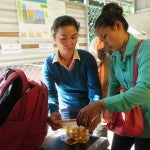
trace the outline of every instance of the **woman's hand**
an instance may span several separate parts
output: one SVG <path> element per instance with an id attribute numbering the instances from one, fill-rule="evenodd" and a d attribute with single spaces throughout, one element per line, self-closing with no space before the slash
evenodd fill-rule
<path id="1" fill-rule="evenodd" d="M 100 117 L 101 110 L 102 112 L 105 108 L 102 100 L 96 102 L 94 102 L 86 106 L 82 109 L 80 111 L 76 119 L 78 126 L 83 126 L 88 129 L 90 130 L 94 130 L 98 124 L 99 124 L 101 120 L 101 115 Z"/>
<path id="2" fill-rule="evenodd" d="M 59 112 L 55 112 L 53 113 L 49 116 L 48 121 L 49 124 L 52 129 L 52 130 L 56 130 L 62 128 L 61 123 L 60 124 L 59 120 L 62 120 L 61 115 Z"/>
<path id="3" fill-rule="evenodd" d="M 97 50 L 97 55 L 98 59 L 103 60 L 105 60 L 106 56 L 106 48 L 101 48 Z"/>

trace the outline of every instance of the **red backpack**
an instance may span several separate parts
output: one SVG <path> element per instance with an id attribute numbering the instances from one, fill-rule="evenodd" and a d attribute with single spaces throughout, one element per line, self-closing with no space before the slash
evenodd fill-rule
<path id="1" fill-rule="evenodd" d="M 1 77 L 0 78 L 0 149 L 3 150 L 37 150 L 40 146 L 44 139 L 47 133 L 48 126 L 47 122 L 48 114 L 48 109 L 47 105 L 48 101 L 48 92 L 46 87 L 44 83 L 41 81 L 38 83 L 32 80 L 27 79 L 27 78 L 23 71 L 19 69 L 8 69 L 5 74 Z"/>

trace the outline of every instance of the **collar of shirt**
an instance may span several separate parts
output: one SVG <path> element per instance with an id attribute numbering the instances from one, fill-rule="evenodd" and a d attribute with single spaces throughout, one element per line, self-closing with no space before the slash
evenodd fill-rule
<path id="1" fill-rule="evenodd" d="M 125 55 L 121 62 L 122 69 L 124 72 L 127 68 L 127 62 L 130 57 L 133 56 L 135 57 L 135 53 L 138 42 L 138 39 L 131 34 L 130 33 L 129 39 L 127 43 L 126 48 Z M 113 54 L 113 56 L 116 56 L 121 58 L 121 54 L 120 51 L 115 51 Z"/>
<path id="2" fill-rule="evenodd" d="M 127 56 L 128 57 L 135 54 L 136 47 L 138 43 L 138 39 L 136 38 L 131 34 L 129 35 L 129 39 L 126 46 L 125 57 Z M 114 56 L 121 55 L 120 51 L 115 51 L 115 53 L 114 51 L 112 55 Z"/>
<path id="3" fill-rule="evenodd" d="M 57 52 L 52 63 L 58 62 L 68 70 L 68 71 L 72 69 L 75 63 L 75 60 L 79 60 L 80 62 L 80 57 L 77 49 L 75 49 L 72 62 L 71 63 L 69 66 L 70 67 L 68 67 L 63 64 L 62 63 L 60 58 L 59 51 L 57 51 Z"/>

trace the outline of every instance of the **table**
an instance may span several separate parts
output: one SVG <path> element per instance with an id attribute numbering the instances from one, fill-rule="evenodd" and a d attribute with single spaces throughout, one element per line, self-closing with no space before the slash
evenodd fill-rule
<path id="1" fill-rule="evenodd" d="M 85 144 L 78 143 L 74 145 L 69 145 L 63 141 L 61 140 L 60 136 L 54 138 L 48 137 L 46 138 L 40 148 L 40 150 L 107 150 L 108 144 L 109 146 L 107 138 L 103 138 L 101 137 L 99 138 L 91 135 L 88 142 Z"/>

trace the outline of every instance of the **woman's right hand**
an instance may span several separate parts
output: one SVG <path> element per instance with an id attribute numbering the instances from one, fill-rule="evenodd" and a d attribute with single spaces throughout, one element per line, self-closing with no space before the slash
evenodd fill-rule
<path id="1" fill-rule="evenodd" d="M 105 48 L 101 48 L 97 50 L 97 55 L 98 59 L 103 60 L 101 61 L 105 60 L 106 56 L 106 49 Z"/>
<path id="2" fill-rule="evenodd" d="M 79 126 L 83 126 L 87 129 L 92 131 L 92 130 L 96 128 L 96 126 L 100 123 L 101 119 L 100 112 L 104 110 L 105 108 L 104 104 L 102 100 L 101 100 L 91 103 L 80 110 L 78 114 L 76 119 L 78 127 Z"/>
<path id="3" fill-rule="evenodd" d="M 52 129 L 52 130 L 56 130 L 62 128 L 62 126 L 60 122 L 58 121 L 61 120 L 62 120 L 61 115 L 59 112 L 55 112 L 51 114 L 48 118 L 48 123 Z"/>

